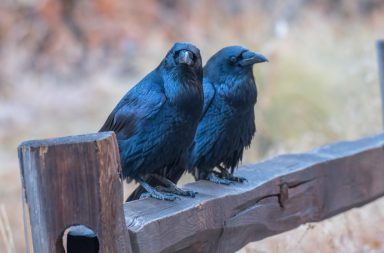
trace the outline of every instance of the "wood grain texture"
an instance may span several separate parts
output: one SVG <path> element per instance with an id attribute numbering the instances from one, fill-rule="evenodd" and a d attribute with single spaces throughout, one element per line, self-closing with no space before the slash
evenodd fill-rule
<path id="1" fill-rule="evenodd" d="M 319 221 L 374 200 L 384 195 L 384 134 L 355 141 L 338 143 L 322 147 L 307 153 L 280 156 L 252 165 L 241 167 L 236 174 L 247 178 L 248 182 L 242 184 L 238 183 L 228 186 L 218 185 L 203 181 L 188 184 L 184 188 L 200 192 L 195 199 L 183 198 L 174 202 L 160 201 L 152 199 L 134 201 L 124 204 L 126 224 L 130 235 L 133 252 L 233 252 L 244 246 L 249 242 L 259 240 L 294 228 L 307 222 Z"/>
<path id="2" fill-rule="evenodd" d="M 45 140 L 24 142 L 18 148 L 22 179 L 24 199 L 29 211 L 34 251 L 41 253 L 64 252 L 62 238 L 63 233 L 70 225 L 83 224 L 96 232 L 100 245 L 100 252 L 131 252 L 130 243 L 125 224 L 122 204 L 123 198 L 122 183 L 119 176 L 120 168 L 118 148 L 113 132 L 102 133 Z"/>
<path id="3" fill-rule="evenodd" d="M 23 142 L 19 148 L 19 153 L 25 202 L 29 212 L 33 238 L 34 252 L 63 252 L 62 241 L 62 234 L 67 227 L 77 224 L 83 224 L 97 233 L 101 252 L 234 252 L 248 243 L 292 229 L 307 222 L 319 221 L 384 196 L 384 134 L 374 136 L 351 142 L 341 142 L 301 154 L 283 155 L 252 165 L 242 167 L 238 171 L 238 175 L 246 177 L 249 181 L 243 184 L 237 183 L 229 186 L 219 185 L 203 181 L 187 184 L 185 188 L 200 192 L 195 199 L 185 198 L 172 202 L 149 199 L 130 202 L 123 205 L 122 183 L 119 178 L 120 168 L 116 140 L 113 133 L 100 133 L 95 134 L 38 141 Z"/>
<path id="4" fill-rule="evenodd" d="M 382 113 L 382 117 L 383 129 L 384 127 L 384 40 L 379 40 L 376 42 L 377 56 L 378 62 L 378 66 L 380 85 L 381 97 Z"/>

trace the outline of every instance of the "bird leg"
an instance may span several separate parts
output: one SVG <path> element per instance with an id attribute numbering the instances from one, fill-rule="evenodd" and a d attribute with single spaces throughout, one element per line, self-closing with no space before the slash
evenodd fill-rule
<path id="1" fill-rule="evenodd" d="M 142 179 L 137 179 L 138 183 L 148 192 L 141 194 L 140 199 L 148 197 L 151 197 L 156 199 L 163 200 L 173 201 L 178 198 L 178 197 L 173 194 L 167 193 L 162 193 L 157 190 Z"/>
<path id="2" fill-rule="evenodd" d="M 166 186 L 158 186 L 155 188 L 159 191 L 175 194 L 181 196 L 185 196 L 194 198 L 197 193 L 198 192 L 193 191 L 185 190 L 178 188 L 177 185 L 170 180 L 165 177 L 155 174 L 151 174 L 151 176 L 155 178 L 165 185 Z"/>
<path id="3" fill-rule="evenodd" d="M 218 166 L 218 168 L 221 172 L 220 174 L 221 178 L 227 179 L 228 180 L 242 183 L 246 181 L 247 181 L 247 179 L 243 177 L 240 177 L 234 176 L 230 173 L 229 173 L 227 169 L 221 166 Z"/>
<path id="4" fill-rule="evenodd" d="M 229 185 L 232 183 L 230 180 L 223 178 L 222 178 L 218 176 L 221 173 L 214 171 L 212 171 L 207 175 L 206 180 L 207 180 L 214 183 L 218 184 Z"/>

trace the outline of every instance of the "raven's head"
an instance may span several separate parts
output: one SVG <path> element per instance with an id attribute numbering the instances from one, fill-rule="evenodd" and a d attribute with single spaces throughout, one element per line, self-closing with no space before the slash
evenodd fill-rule
<path id="1" fill-rule="evenodd" d="M 229 75 L 235 77 L 241 75 L 248 74 L 252 75 L 252 66 L 257 63 L 260 63 L 268 61 L 266 57 L 259 53 L 253 52 L 243 47 L 239 46 L 230 46 L 222 49 L 212 56 L 208 61 L 204 68 L 204 76 L 214 81 L 222 79 Z"/>
<path id="2" fill-rule="evenodd" d="M 164 59 L 161 63 L 159 67 L 168 71 L 172 69 L 176 69 L 180 68 L 185 69 L 189 69 L 193 71 L 197 74 L 202 76 L 202 62 L 201 58 L 200 51 L 197 47 L 190 43 L 186 43 L 177 42 L 173 46 L 169 51 Z"/>

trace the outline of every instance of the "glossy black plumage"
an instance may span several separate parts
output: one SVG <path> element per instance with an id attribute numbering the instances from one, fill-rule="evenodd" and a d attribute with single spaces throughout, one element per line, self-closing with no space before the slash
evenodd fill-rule
<path id="1" fill-rule="evenodd" d="M 253 64 L 268 61 L 263 55 L 252 52 L 245 48 L 238 46 L 230 46 L 222 49 L 209 59 L 204 68 L 203 88 L 204 90 L 204 105 L 202 118 L 199 123 L 194 140 L 194 144 L 191 148 L 189 156 L 189 170 L 195 175 L 196 179 L 209 179 L 215 167 L 220 168 L 221 172 L 221 177 L 229 180 L 233 179 L 241 181 L 241 179 L 230 175 L 241 160 L 245 148 L 249 146 L 256 131 L 254 109 L 257 99 L 257 89 L 252 70 Z M 218 183 L 223 182 L 229 182 L 219 180 Z M 230 169 L 230 173 L 224 173 Z"/>
<path id="2" fill-rule="evenodd" d="M 165 175 L 171 170 L 185 170 L 184 161 L 185 154 L 192 142 L 198 122 L 201 116 L 203 104 L 202 77 L 202 69 L 200 53 L 195 46 L 185 43 L 176 43 L 168 53 L 159 66 L 145 77 L 124 96 L 109 116 L 100 131 L 115 131 L 117 137 L 120 153 L 123 177 L 129 180 L 133 179 L 141 183 L 147 180 L 149 174 Z"/>

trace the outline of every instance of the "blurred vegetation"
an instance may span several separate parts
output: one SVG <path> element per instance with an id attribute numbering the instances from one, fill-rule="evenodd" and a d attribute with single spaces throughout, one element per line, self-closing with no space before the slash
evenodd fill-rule
<path id="1" fill-rule="evenodd" d="M 257 135 L 251 147 L 245 154 L 244 163 L 254 162 L 280 153 L 304 151 L 316 146 L 343 139 L 354 139 L 381 131 L 380 101 L 374 41 L 384 37 L 384 2 L 380 0 L 241 0 L 237 1 L 223 0 L 150 0 L 134 1 L 112 0 L 1 0 L 0 5 L 0 119 L 0 206 L 5 205 L 17 252 L 24 250 L 16 147 L 23 140 L 96 132 L 116 103 L 129 88 L 155 67 L 175 41 L 189 41 L 200 47 L 205 62 L 214 52 L 227 45 L 240 44 L 263 53 L 269 58 L 270 63 L 257 65 L 254 69 L 259 91 L 259 96 L 256 111 Z M 339 243 L 345 231 L 336 226 L 347 226 L 343 218 L 316 229 L 318 246 L 330 239 L 332 247 L 327 247 L 325 252 L 341 252 L 346 243 Z M 352 245 L 348 252 L 363 252 L 362 247 L 369 247 L 370 252 L 383 252 L 384 246 L 376 241 L 384 241 L 384 231 L 380 228 L 373 228 L 379 237 L 372 236 Z M 347 217 L 357 220 L 351 226 L 358 230 L 361 223 L 384 224 L 382 213 L 378 212 L 375 220 L 365 220 L 379 204 L 375 204 L 368 210 Z M 245 247 L 246 252 L 284 252 L 284 247 L 273 238 L 258 247 Z M 313 252 L 303 240 L 296 239 L 288 248 L 300 252 Z M 339 231 L 340 235 L 327 236 L 328 228 Z M 371 235 L 362 229 L 360 234 Z M 4 240 L 0 236 L 0 250 Z M 302 229 L 290 234 L 300 234 Z M 290 242 L 279 237 L 282 242 Z"/>

